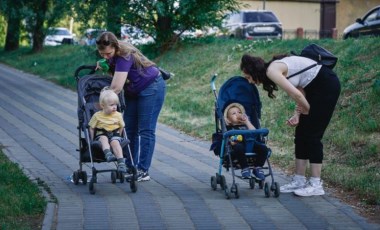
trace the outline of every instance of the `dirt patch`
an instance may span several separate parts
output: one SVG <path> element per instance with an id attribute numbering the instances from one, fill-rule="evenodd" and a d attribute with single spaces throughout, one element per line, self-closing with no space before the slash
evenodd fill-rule
<path id="1" fill-rule="evenodd" d="M 324 184 L 326 188 L 330 195 L 331 196 L 335 198 L 348 205 L 354 209 L 356 213 L 370 221 L 372 223 L 380 224 L 380 205 L 369 205 L 365 203 L 353 192 L 345 191 L 344 189 L 337 187 L 336 186 L 332 187 L 327 184 Z"/>

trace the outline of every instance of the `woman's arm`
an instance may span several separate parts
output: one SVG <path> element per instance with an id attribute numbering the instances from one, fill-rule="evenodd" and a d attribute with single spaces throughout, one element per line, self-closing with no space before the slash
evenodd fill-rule
<path id="1" fill-rule="evenodd" d="M 121 92 L 127 79 L 128 73 L 129 72 L 115 72 L 112 80 L 110 88 L 118 94 Z"/>
<path id="2" fill-rule="evenodd" d="M 270 64 L 267 70 L 267 75 L 269 79 L 270 79 L 277 85 L 282 89 L 297 103 L 298 107 L 300 113 L 304 114 L 308 114 L 309 112 L 310 106 L 303 93 L 298 89 L 291 84 L 286 78 L 286 74 L 288 70 L 286 65 L 287 64 L 274 62 Z"/>

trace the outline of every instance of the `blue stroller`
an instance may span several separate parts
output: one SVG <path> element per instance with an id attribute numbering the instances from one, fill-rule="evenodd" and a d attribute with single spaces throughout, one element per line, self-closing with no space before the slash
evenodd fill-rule
<path id="1" fill-rule="evenodd" d="M 253 152 L 260 146 L 266 148 L 266 158 L 265 160 L 266 166 L 262 167 L 265 171 L 265 178 L 270 176 L 271 182 L 269 183 L 264 180 L 260 180 L 254 177 L 249 178 L 249 185 L 252 190 L 257 182 L 260 189 L 264 189 L 266 198 L 271 196 L 278 197 L 280 193 L 280 187 L 278 183 L 274 181 L 272 170 L 269 160 L 271 153 L 271 149 L 266 147 L 266 140 L 269 130 L 265 128 L 260 128 L 261 108 L 261 103 L 258 91 L 255 85 L 249 84 L 247 80 L 240 76 L 236 76 L 229 79 L 220 88 L 219 95 L 216 91 L 215 83 L 216 75 L 211 78 L 211 87 L 215 97 L 215 123 L 216 131 L 212 136 L 212 144 L 209 151 L 214 150 L 215 155 L 219 156 L 219 169 L 215 176 L 211 176 L 211 189 L 216 190 L 219 184 L 228 200 L 234 194 L 235 198 L 239 198 L 239 186 L 235 179 L 235 174 L 234 170 L 240 167 L 233 159 L 233 151 L 229 141 L 231 137 L 238 135 L 243 135 L 245 142 L 245 153 L 249 167 L 252 169 L 257 153 Z M 243 106 L 252 124 L 257 128 L 254 130 L 227 130 L 226 123 L 224 119 L 223 113 L 226 107 L 232 103 L 238 103 Z M 231 172 L 232 176 L 232 186 L 228 188 L 225 177 L 222 173 L 223 167 L 227 169 L 232 168 Z"/>

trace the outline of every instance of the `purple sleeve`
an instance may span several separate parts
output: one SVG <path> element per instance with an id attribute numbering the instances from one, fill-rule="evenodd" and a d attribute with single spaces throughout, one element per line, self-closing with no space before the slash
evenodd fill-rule
<path id="1" fill-rule="evenodd" d="M 130 72 L 131 66 L 132 68 L 133 61 L 130 55 L 128 58 L 118 57 L 115 58 L 115 72 Z"/>

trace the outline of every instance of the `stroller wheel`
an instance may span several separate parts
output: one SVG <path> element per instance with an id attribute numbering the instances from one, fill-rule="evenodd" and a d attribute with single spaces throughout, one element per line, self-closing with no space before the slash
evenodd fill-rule
<path id="1" fill-rule="evenodd" d="M 255 185 L 255 179 L 251 177 L 249 180 L 249 185 L 251 189 L 254 189 Z"/>
<path id="2" fill-rule="evenodd" d="M 280 187 L 278 182 L 274 182 L 274 184 L 272 186 L 272 190 L 274 193 L 274 197 L 277 197 L 275 198 L 279 197 L 280 193 Z"/>
<path id="3" fill-rule="evenodd" d="M 215 176 L 211 176 L 211 188 L 214 190 L 218 189 L 217 188 L 217 180 Z"/>
<path id="4" fill-rule="evenodd" d="M 266 182 L 265 181 L 264 187 L 265 197 L 269 198 L 270 197 L 270 193 L 269 184 Z"/>
<path id="5" fill-rule="evenodd" d="M 118 176 L 119 176 L 120 183 L 124 183 L 125 177 L 125 173 L 121 172 L 118 172 Z"/>
<path id="6" fill-rule="evenodd" d="M 222 175 L 220 177 L 220 183 L 221 189 L 226 190 L 227 190 L 227 186 L 225 177 L 226 176 Z"/>
<path id="7" fill-rule="evenodd" d="M 230 191 L 227 186 L 226 186 L 224 190 L 226 199 L 230 199 L 231 195 Z"/>
<path id="8" fill-rule="evenodd" d="M 134 179 L 130 181 L 130 188 L 133 193 L 135 193 L 137 191 L 137 187 L 136 180 L 134 180 Z"/>
<path id="9" fill-rule="evenodd" d="M 89 190 L 90 194 L 95 194 L 95 186 L 93 181 L 91 180 L 89 184 Z"/>
<path id="10" fill-rule="evenodd" d="M 232 184 L 231 189 L 231 194 L 235 194 L 235 198 L 239 198 L 240 197 L 239 192 L 239 186 L 236 182 L 235 184 Z"/>
<path id="11" fill-rule="evenodd" d="M 117 175 L 116 171 L 111 171 L 111 181 L 112 183 L 116 183 Z"/>
<path id="12" fill-rule="evenodd" d="M 263 189 L 264 185 L 265 180 L 264 182 L 264 180 L 259 180 L 258 182 L 260 190 L 261 189 Z"/>
<path id="13" fill-rule="evenodd" d="M 81 171 L 81 176 L 80 176 L 82 180 L 83 185 L 86 185 L 87 183 L 88 178 L 87 175 L 86 171 Z"/>
<path id="14" fill-rule="evenodd" d="M 79 176 L 80 172 L 78 171 L 74 171 L 72 177 L 73 175 L 73 181 L 75 185 L 78 185 L 79 181 L 80 177 L 79 179 L 80 175 Z"/>

